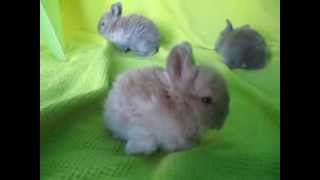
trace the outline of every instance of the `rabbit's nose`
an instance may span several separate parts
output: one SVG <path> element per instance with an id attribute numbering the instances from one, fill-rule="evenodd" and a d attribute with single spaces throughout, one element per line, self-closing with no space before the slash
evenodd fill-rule
<path id="1" fill-rule="evenodd" d="M 104 28 L 105 23 L 103 22 L 99 22 L 97 29 L 99 33 L 102 33 Z"/>
<path id="2" fill-rule="evenodd" d="M 101 27 L 100 23 L 101 25 L 100 21 L 97 26 L 97 31 L 100 32 L 100 25 Z"/>
<path id="3" fill-rule="evenodd" d="M 247 64 L 244 63 L 242 64 L 241 65 L 242 68 L 247 68 Z"/>

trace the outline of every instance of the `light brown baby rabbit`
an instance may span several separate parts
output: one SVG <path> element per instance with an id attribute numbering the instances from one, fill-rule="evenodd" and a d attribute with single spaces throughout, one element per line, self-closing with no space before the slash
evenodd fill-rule
<path id="1" fill-rule="evenodd" d="M 122 6 L 120 2 L 111 5 L 111 10 L 101 17 L 99 21 L 98 28 L 99 33 L 108 40 L 115 44 L 121 51 L 126 52 L 131 51 L 138 55 L 145 56 L 149 56 L 153 55 L 158 52 L 160 41 L 160 34 L 154 23 L 150 20 L 145 17 L 135 14 L 127 16 L 122 16 Z"/>
<path id="2" fill-rule="evenodd" d="M 114 136 L 127 141 L 125 149 L 126 153 L 131 154 L 150 154 L 156 151 L 158 148 L 167 151 L 176 151 L 191 148 L 192 146 L 204 131 L 209 128 L 214 129 L 218 129 L 222 128 L 229 110 L 229 96 L 226 84 L 223 78 L 213 70 L 207 67 L 197 66 L 192 63 L 192 48 L 189 43 L 185 42 L 174 47 L 168 56 L 166 69 L 159 67 L 150 67 L 142 69 L 135 69 L 122 74 L 115 81 L 107 99 L 105 106 L 105 119 L 107 127 L 111 130 Z"/>

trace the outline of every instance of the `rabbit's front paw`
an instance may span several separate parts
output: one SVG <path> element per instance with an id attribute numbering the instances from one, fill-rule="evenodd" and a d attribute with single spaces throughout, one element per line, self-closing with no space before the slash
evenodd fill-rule
<path id="1" fill-rule="evenodd" d="M 118 45 L 118 47 L 120 50 L 121 51 L 125 53 L 129 52 L 130 50 L 130 48 L 128 46 L 124 45 Z"/>
<path id="2" fill-rule="evenodd" d="M 140 154 L 149 155 L 153 153 L 157 148 L 156 143 L 151 139 L 141 139 L 139 140 L 129 140 L 126 144 L 125 150 L 127 154 Z"/>

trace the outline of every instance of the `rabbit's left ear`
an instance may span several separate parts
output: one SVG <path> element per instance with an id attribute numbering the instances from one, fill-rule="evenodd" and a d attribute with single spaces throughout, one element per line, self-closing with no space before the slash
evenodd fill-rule
<path id="1" fill-rule="evenodd" d="M 122 6 L 120 2 L 116 2 L 118 3 L 113 4 L 111 8 L 111 14 L 116 17 L 117 17 L 121 16 L 122 12 Z"/>
<path id="2" fill-rule="evenodd" d="M 250 25 L 249 26 L 248 24 L 241 27 L 243 29 L 250 29 L 251 28 Z"/>
<path id="3" fill-rule="evenodd" d="M 174 84 L 180 85 L 185 87 L 187 85 L 191 83 L 194 79 L 196 72 L 193 63 L 192 47 L 191 46 L 188 42 L 184 42 L 174 47 L 171 51 L 168 57 L 167 62 L 167 70 L 171 80 L 172 80 Z"/>
<path id="4" fill-rule="evenodd" d="M 226 21 L 227 24 L 225 30 L 227 32 L 232 32 L 233 31 L 233 27 L 232 24 L 228 18 Z"/>

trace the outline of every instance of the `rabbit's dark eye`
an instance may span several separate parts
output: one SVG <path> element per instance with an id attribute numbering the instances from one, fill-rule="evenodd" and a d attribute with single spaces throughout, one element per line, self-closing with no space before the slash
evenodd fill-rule
<path id="1" fill-rule="evenodd" d="M 167 91 L 164 92 L 164 97 L 167 99 L 171 98 L 170 97 L 169 92 Z"/>
<path id="2" fill-rule="evenodd" d="M 105 24 L 106 23 L 102 22 L 101 25 L 104 26 Z"/>
<path id="3" fill-rule="evenodd" d="M 212 103 L 212 99 L 209 97 L 203 97 L 202 96 L 201 101 L 206 104 L 211 104 Z"/>

